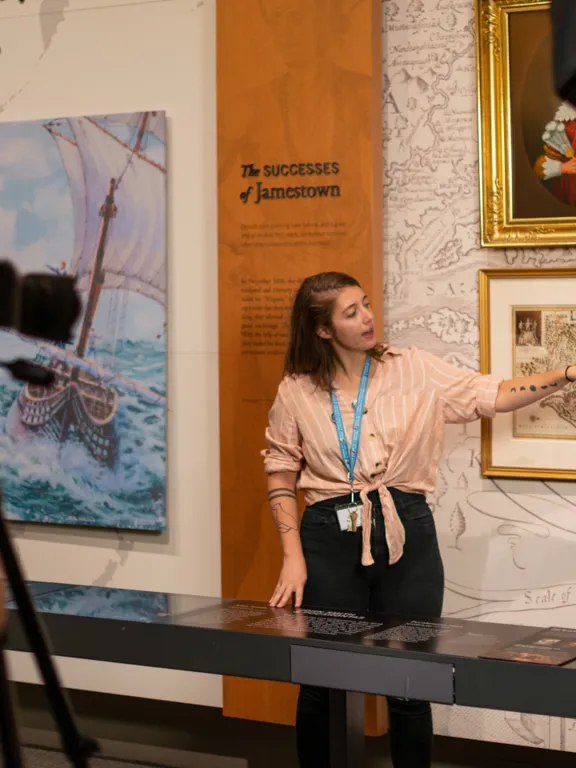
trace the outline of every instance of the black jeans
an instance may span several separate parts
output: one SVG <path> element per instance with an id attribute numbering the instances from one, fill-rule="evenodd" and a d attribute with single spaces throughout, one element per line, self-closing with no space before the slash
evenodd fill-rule
<path id="1" fill-rule="evenodd" d="M 309 506 L 304 511 L 301 526 L 301 539 L 307 567 L 308 578 L 304 594 L 303 607 L 311 607 L 344 610 L 373 611 L 411 617 L 439 617 L 442 611 L 444 587 L 444 572 L 432 513 L 423 495 L 403 492 L 389 488 L 405 530 L 406 538 L 403 555 L 396 564 L 389 566 L 384 523 L 377 492 L 369 495 L 373 505 L 373 522 L 371 534 L 373 565 L 366 567 L 361 564 L 361 528 L 357 533 L 341 532 L 334 507 L 349 500 L 349 497 L 338 497 Z M 388 698 L 391 755 L 394 768 L 431 768 L 433 733 L 431 708 L 428 702 Z M 298 702 L 296 725 L 297 744 L 300 768 L 329 768 L 329 690 L 310 686 L 301 686 Z"/>

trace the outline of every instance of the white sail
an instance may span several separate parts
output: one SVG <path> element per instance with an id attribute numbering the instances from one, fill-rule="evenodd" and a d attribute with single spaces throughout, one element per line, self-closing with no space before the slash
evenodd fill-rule
<path id="1" fill-rule="evenodd" d="M 73 200 L 74 226 L 75 232 L 73 258 L 73 266 L 79 263 L 84 245 L 86 220 L 86 203 L 84 174 L 78 148 L 76 143 L 63 135 L 49 124 L 45 127 L 52 136 L 60 153 L 69 182 Z"/>
<path id="2" fill-rule="evenodd" d="M 77 276 L 77 286 L 80 291 L 88 291 L 93 263 L 99 241 L 102 221 L 100 210 L 109 191 L 111 179 L 116 179 L 114 202 L 117 208 L 116 216 L 110 222 L 103 263 L 104 289 L 122 289 L 140 293 L 161 303 L 165 304 L 165 226 L 166 218 L 165 205 L 166 173 L 164 168 L 142 155 L 138 154 L 91 118 L 68 118 L 75 142 L 68 142 L 53 130 L 51 132 L 58 144 L 68 176 L 75 210 L 76 239 L 83 244 L 75 246 L 72 272 Z"/>
<path id="3" fill-rule="evenodd" d="M 155 136 L 161 142 L 166 143 L 166 119 L 165 112 L 161 111 L 152 111 L 147 113 L 141 112 L 110 114 L 105 115 L 101 118 L 111 124 L 126 125 L 135 129 L 139 127 L 145 114 L 146 116 L 146 130 Z"/>

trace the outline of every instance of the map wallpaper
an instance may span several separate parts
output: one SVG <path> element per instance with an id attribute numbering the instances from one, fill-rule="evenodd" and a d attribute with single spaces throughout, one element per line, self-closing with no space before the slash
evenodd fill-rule
<path id="1" fill-rule="evenodd" d="M 532 249 L 489 250 L 479 248 L 479 218 L 474 0 L 383 0 L 384 26 L 384 73 L 385 321 L 389 342 L 403 346 L 412 344 L 429 350 L 454 364 L 471 369 L 479 368 L 479 340 L 477 274 L 479 268 L 509 268 L 575 265 L 575 249 L 538 250 Z M 576 547 L 576 488 L 573 483 L 488 479 L 480 476 L 480 423 L 450 427 L 433 502 L 446 573 L 445 616 L 519 624 L 576 627 L 576 575 L 573 564 Z M 576 752 L 576 721 L 515 713 L 435 706 L 435 729 L 438 734 Z M 540 330 L 523 318 L 524 342 Z"/>

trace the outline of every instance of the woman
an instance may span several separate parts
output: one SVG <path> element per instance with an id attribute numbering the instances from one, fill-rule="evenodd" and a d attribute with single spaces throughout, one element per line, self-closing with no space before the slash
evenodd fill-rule
<path id="1" fill-rule="evenodd" d="M 264 453 L 269 499 L 283 545 L 284 563 L 270 605 L 283 608 L 294 596 L 294 606 L 384 612 L 399 615 L 439 617 L 442 612 L 444 577 L 434 520 L 425 495 L 433 490 L 442 446 L 444 424 L 466 422 L 527 406 L 576 378 L 576 367 L 505 381 L 499 377 L 460 370 L 422 350 L 393 348 L 375 342 L 374 318 L 367 298 L 355 278 L 333 271 L 308 277 L 299 288 L 292 310 L 291 333 L 283 377 L 272 408 L 266 435 L 268 448 Z M 433 732 L 430 703 L 388 698 L 390 743 L 394 768 L 430 768 Z M 302 685 L 298 702 L 296 732 L 300 767 L 329 766 L 328 690 Z M 296 488 L 303 490 L 307 502 L 299 532 Z"/>

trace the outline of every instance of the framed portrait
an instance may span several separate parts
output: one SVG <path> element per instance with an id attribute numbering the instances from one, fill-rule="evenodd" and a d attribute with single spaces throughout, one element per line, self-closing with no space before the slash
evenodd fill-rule
<path id="1" fill-rule="evenodd" d="M 477 30 L 477 78 L 478 82 L 481 242 L 483 246 L 498 247 L 554 246 L 576 244 L 576 109 L 556 96 L 553 84 L 551 24 L 549 16 L 550 0 L 476 0 Z"/>
<path id="2" fill-rule="evenodd" d="M 576 272 L 576 268 L 479 270 L 480 321 L 480 370 L 508 379 L 527 376 L 576 364 Z M 511 413 L 497 413 L 495 419 L 482 419 L 481 460 L 482 474 L 486 476 L 517 477 L 544 479 L 576 479 L 576 384 L 567 384 L 533 404 Z"/>

